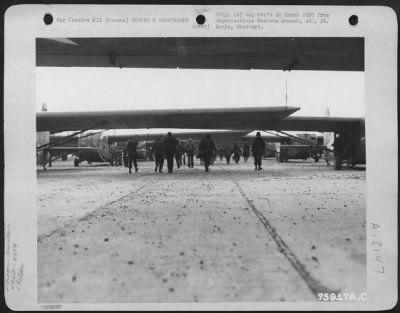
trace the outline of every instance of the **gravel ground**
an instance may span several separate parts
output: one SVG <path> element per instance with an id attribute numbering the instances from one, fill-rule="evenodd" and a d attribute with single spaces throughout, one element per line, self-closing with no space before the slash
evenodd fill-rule
<path id="1" fill-rule="evenodd" d="M 309 161 L 279 163 L 272 159 L 264 160 L 263 171 L 255 171 L 251 162 L 227 165 L 218 160 L 207 174 L 197 161 L 193 170 L 183 166 L 172 173 L 154 173 L 153 162 L 139 162 L 139 172 L 128 175 L 127 168 L 104 166 L 82 166 L 75 169 L 69 161 L 56 163 L 48 171 L 38 170 L 38 302 L 72 303 L 115 302 L 133 303 L 154 302 L 243 302 L 272 301 L 317 301 L 318 292 L 366 292 L 366 202 L 365 198 L 366 170 L 349 170 L 335 171 L 323 162 L 317 163 Z"/>

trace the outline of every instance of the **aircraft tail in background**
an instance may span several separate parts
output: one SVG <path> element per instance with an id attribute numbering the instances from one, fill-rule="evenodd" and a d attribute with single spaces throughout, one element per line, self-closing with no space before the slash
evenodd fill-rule
<path id="1" fill-rule="evenodd" d="M 45 170 L 46 168 L 46 164 L 49 163 L 50 159 L 50 154 L 48 151 L 44 150 L 42 151 L 37 151 L 37 165 L 42 166 Z M 49 143 L 50 141 L 50 132 L 48 131 L 39 131 L 41 132 L 37 132 L 36 148 L 37 147 L 39 147 Z M 47 105 L 44 101 L 41 108 L 42 113 L 47 111 Z"/>
<path id="2" fill-rule="evenodd" d="M 332 132 L 325 132 L 323 133 L 324 139 L 324 146 L 326 146 L 326 148 L 333 150 L 334 137 L 334 133 Z M 335 158 L 333 153 L 327 150 L 324 150 L 324 159 L 328 161 L 333 161 L 334 159 Z M 330 117 L 330 111 L 328 106 L 326 106 L 324 116 L 326 117 Z"/>
<path id="3" fill-rule="evenodd" d="M 37 132 L 37 138 L 36 143 L 37 141 L 37 146 L 41 146 L 50 142 L 50 131 L 39 131 L 41 132 Z M 47 109 L 48 111 L 46 102 L 43 102 L 42 104 L 41 111 L 46 113 Z"/>

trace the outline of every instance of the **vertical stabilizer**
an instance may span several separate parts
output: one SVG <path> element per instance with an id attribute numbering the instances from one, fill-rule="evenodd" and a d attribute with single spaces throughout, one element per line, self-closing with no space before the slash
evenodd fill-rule
<path id="1" fill-rule="evenodd" d="M 36 145 L 38 147 L 50 143 L 50 132 L 48 131 L 43 131 L 41 132 L 37 132 L 37 136 Z M 46 164 L 48 163 L 50 159 L 50 155 L 49 151 L 39 151 L 41 152 L 37 152 L 37 165 L 42 165 L 45 169 Z M 44 112 L 47 111 L 47 106 L 45 102 L 43 102 L 41 110 Z"/>
<path id="2" fill-rule="evenodd" d="M 325 132 L 323 133 L 324 139 L 324 146 L 329 149 L 333 150 L 334 137 L 334 133 L 332 132 Z M 324 150 L 324 159 L 328 161 L 330 161 L 334 159 L 334 157 L 333 153 L 326 150 Z M 325 117 L 330 117 L 330 110 L 328 106 L 326 106 L 325 111 Z"/>

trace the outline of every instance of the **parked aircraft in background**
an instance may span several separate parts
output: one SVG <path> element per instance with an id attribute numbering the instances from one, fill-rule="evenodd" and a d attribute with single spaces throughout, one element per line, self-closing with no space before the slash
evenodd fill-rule
<path id="1" fill-rule="evenodd" d="M 308 158 L 313 158 L 317 163 L 322 157 L 324 146 L 324 138 L 322 134 L 319 135 L 315 133 L 296 133 L 291 136 L 295 136 L 297 138 L 289 137 L 289 136 L 284 140 L 277 146 L 277 150 L 276 157 L 279 162 L 286 162 L 290 159 L 301 159 L 305 160 Z"/>
<path id="2" fill-rule="evenodd" d="M 252 140 L 256 137 L 256 132 L 260 132 L 261 136 L 266 141 L 266 152 L 264 157 L 275 157 L 280 162 L 286 162 L 290 159 L 300 159 L 305 160 L 309 158 L 314 158 L 316 162 L 318 162 L 322 154 L 324 146 L 324 138 L 322 133 L 310 132 L 296 132 L 292 131 L 285 134 L 274 131 L 254 131 L 244 137 Z"/>
<path id="3" fill-rule="evenodd" d="M 102 132 L 87 132 L 82 136 L 69 138 L 65 135 L 50 135 L 50 147 L 46 150 L 50 151 L 51 157 L 51 161 L 58 159 L 67 160 L 68 155 L 72 155 L 74 160 L 74 165 L 78 167 L 81 162 L 86 161 L 90 164 L 98 162 L 103 163 L 111 163 L 112 161 L 110 150 L 110 144 L 108 139 L 106 136 L 102 136 Z M 145 141 L 139 141 L 137 148 L 138 159 L 148 159 L 148 148 Z M 121 154 L 124 154 L 125 148 L 127 142 L 123 142 L 125 144 L 118 147 Z"/>

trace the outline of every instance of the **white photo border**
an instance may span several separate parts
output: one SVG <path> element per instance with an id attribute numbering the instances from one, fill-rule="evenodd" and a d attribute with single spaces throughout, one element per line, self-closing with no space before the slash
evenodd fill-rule
<path id="1" fill-rule="evenodd" d="M 365 37 L 365 91 L 367 154 L 367 266 L 368 298 L 367 302 L 225 303 L 97 303 L 54 304 L 54 309 L 69 310 L 283 310 L 380 310 L 392 308 L 397 302 L 397 269 L 398 265 L 397 236 L 398 147 L 397 128 L 397 25 L 396 14 L 391 8 L 382 6 L 304 6 L 188 5 L 24 5 L 11 6 L 5 13 L 4 54 L 4 147 L 5 207 L 4 218 L 5 246 L 5 276 L 9 273 L 6 265 L 15 257 L 19 269 L 23 266 L 23 279 L 20 285 L 5 285 L 5 296 L 7 304 L 12 310 L 39 310 L 47 309 L 37 302 L 37 273 L 36 156 L 33 148 L 36 142 L 36 109 L 35 98 L 36 38 L 45 37 L 192 37 L 214 36 L 307 37 Z M 271 10 L 286 10 L 302 12 L 312 9 L 329 12 L 329 23 L 322 25 L 275 25 L 260 31 L 251 29 L 234 32 L 214 29 L 216 11 L 221 10 L 230 12 L 241 11 L 256 12 L 267 8 Z M 64 23 L 55 22 L 50 26 L 43 24 L 43 17 L 47 12 L 55 16 L 75 16 L 84 17 L 125 16 L 129 12 L 134 12 L 136 16 L 167 16 L 171 14 L 188 18 L 193 22 L 186 25 L 153 23 L 136 29 L 125 25 Z M 195 18 L 200 13 L 206 15 L 210 27 L 201 29 L 193 27 Z M 348 18 L 352 15 L 357 15 L 360 21 L 357 26 L 349 25 Z M 380 251 L 376 252 L 376 241 L 380 242 Z"/>

